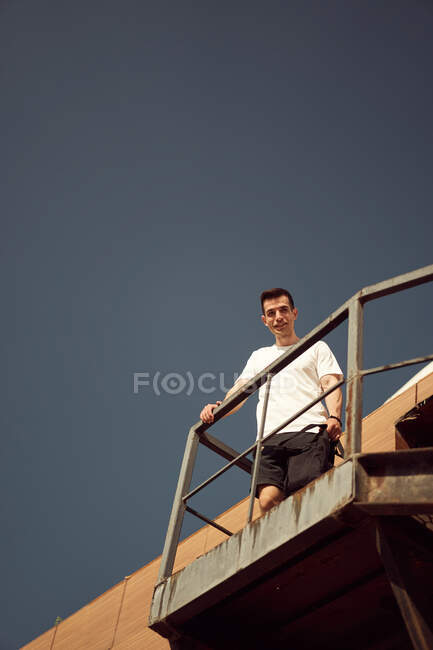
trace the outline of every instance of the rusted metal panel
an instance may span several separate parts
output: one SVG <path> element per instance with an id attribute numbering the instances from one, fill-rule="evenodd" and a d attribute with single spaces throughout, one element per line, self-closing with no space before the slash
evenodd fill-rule
<path id="1" fill-rule="evenodd" d="M 433 512 L 433 448 L 416 449 L 360 455 L 357 459 L 356 468 L 356 484 L 355 505 L 372 514 L 409 514 Z"/>

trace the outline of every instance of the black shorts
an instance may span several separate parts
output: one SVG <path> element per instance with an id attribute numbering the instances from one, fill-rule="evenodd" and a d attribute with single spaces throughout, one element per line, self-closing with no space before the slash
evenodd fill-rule
<path id="1" fill-rule="evenodd" d="M 288 496 L 304 486 L 328 470 L 330 466 L 329 460 L 330 456 L 330 441 L 326 430 L 316 433 L 308 431 L 276 434 L 267 444 L 264 440 L 261 453 L 261 458 L 258 473 L 256 496 L 260 487 L 264 485 L 272 485 L 277 487 Z"/>

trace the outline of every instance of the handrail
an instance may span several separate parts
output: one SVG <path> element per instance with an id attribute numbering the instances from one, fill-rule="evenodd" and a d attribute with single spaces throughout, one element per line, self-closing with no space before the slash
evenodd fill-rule
<path id="1" fill-rule="evenodd" d="M 213 423 L 206 424 L 200 421 L 191 427 L 188 436 L 162 555 L 157 585 L 169 577 L 172 571 L 184 515 L 187 510 L 227 534 L 232 533 L 186 505 L 188 499 L 232 466 L 237 465 L 246 471 L 251 472 L 251 462 L 244 457 L 259 445 L 257 441 L 245 451 L 240 454 L 209 434 L 207 430 L 263 385 L 269 376 L 268 387 L 272 377 L 301 355 L 310 347 L 348 319 L 348 354 L 346 380 L 342 380 L 323 393 L 314 404 L 344 383 L 348 385 L 346 405 L 346 434 L 347 438 L 345 459 L 349 460 L 361 450 L 362 398 L 362 385 L 364 376 L 433 359 L 433 355 L 363 370 L 362 366 L 363 352 L 363 304 L 372 300 L 428 282 L 433 280 L 433 264 L 361 289 L 290 349 L 269 365 L 234 393 L 213 411 L 214 418 Z M 190 492 L 190 485 L 199 442 L 228 460 L 228 464 Z M 275 435 L 278 431 L 311 407 L 311 402 L 274 430 L 270 435 Z M 249 520 L 251 519 L 254 494 L 252 489 L 250 497 Z"/>
<path id="2" fill-rule="evenodd" d="M 433 355 L 428 355 L 423 357 L 419 357 L 396 363 L 388 364 L 360 371 L 361 376 L 366 376 L 371 374 L 375 374 L 380 372 L 390 370 L 397 369 L 411 365 L 414 365 L 426 362 L 426 361 L 433 360 Z"/>
<path id="3" fill-rule="evenodd" d="M 255 443 L 234 458 L 226 465 L 221 468 L 202 483 L 183 496 L 182 500 L 185 502 L 233 466 L 242 458 L 251 453 L 261 440 L 260 435 Z M 321 393 L 318 397 L 311 401 L 301 409 L 266 435 L 266 440 L 268 440 L 276 435 L 283 428 L 299 417 L 327 396 L 345 383 L 344 378 L 325 391 Z"/>

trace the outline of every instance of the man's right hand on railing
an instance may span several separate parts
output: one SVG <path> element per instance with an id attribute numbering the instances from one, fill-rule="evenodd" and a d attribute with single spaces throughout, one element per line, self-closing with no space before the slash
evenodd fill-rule
<path id="1" fill-rule="evenodd" d="M 213 410 L 222 404 L 222 401 L 217 400 L 216 403 L 208 404 L 203 408 L 200 414 L 200 419 L 206 424 L 210 424 L 214 422 Z M 241 387 L 248 383 L 248 379 L 238 379 L 232 388 L 226 393 L 225 399 L 227 399 Z M 243 401 L 226 414 L 226 416 L 234 413 L 238 411 L 242 406 L 245 402 L 247 398 Z"/>
<path id="2" fill-rule="evenodd" d="M 222 404 L 222 401 L 218 401 L 215 403 L 211 404 L 207 404 L 202 410 L 200 414 L 200 418 L 204 423 L 209 424 L 213 423 L 214 419 L 213 412 L 213 410 Z"/>

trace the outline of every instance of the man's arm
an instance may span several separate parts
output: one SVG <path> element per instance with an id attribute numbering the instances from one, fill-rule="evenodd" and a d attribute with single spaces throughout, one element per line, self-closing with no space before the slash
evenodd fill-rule
<path id="1" fill-rule="evenodd" d="M 202 410 L 200 414 L 200 418 L 204 423 L 209 424 L 214 421 L 213 410 L 222 404 L 222 401 L 218 401 L 212 404 L 207 404 Z M 244 385 L 248 383 L 249 380 L 243 379 L 238 379 L 234 385 L 227 393 L 224 399 L 228 399 L 231 395 Z M 226 416 L 234 413 L 238 411 L 243 405 L 248 398 L 247 398 L 239 404 L 226 414 Z"/>
<path id="2" fill-rule="evenodd" d="M 326 397 L 325 401 L 329 415 L 327 422 L 327 431 L 330 439 L 336 441 L 341 437 L 341 425 L 339 419 L 341 422 L 342 405 L 343 401 L 341 388 L 337 388 Z M 341 380 L 342 376 L 330 374 L 322 377 L 320 381 L 323 391 L 326 391 Z M 330 416 L 336 416 L 337 419 Z"/>

